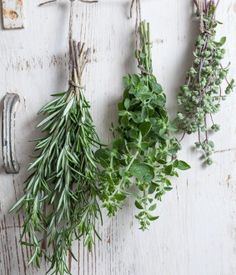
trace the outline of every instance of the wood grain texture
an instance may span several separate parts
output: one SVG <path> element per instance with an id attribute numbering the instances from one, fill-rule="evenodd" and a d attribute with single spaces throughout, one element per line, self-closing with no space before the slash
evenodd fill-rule
<path id="1" fill-rule="evenodd" d="M 158 212 L 160 219 L 146 232 L 139 232 L 137 222 L 132 218 L 136 211 L 131 200 L 127 202 L 116 218 L 112 219 L 105 218 L 103 227 L 98 228 L 103 241 L 97 241 L 93 253 L 88 253 L 81 243 L 74 243 L 73 252 L 78 258 L 77 263 L 68 255 L 68 262 L 74 275 L 236 275 L 236 123 L 234 114 L 236 102 L 236 95 L 231 95 L 229 99 L 223 103 L 221 111 L 215 118 L 223 127 L 214 137 L 218 151 L 215 155 L 215 165 L 203 170 L 198 159 L 199 155 L 191 151 L 191 145 L 195 141 L 194 137 L 185 137 L 181 157 L 191 164 L 192 170 L 181 174 L 178 180 L 173 180 L 174 188 L 159 205 Z M 36 115 L 41 106 L 48 101 L 53 92 L 64 90 L 67 86 L 67 59 L 68 1 L 61 0 L 57 3 L 38 8 L 36 1 L 27 1 L 24 6 L 28 12 L 27 23 L 28 27 L 20 32 L 16 31 L 7 32 L 0 30 L 1 39 L 0 44 L 1 61 L 0 70 L 0 94 L 1 98 L 8 92 L 17 92 L 22 99 L 18 114 L 16 128 L 16 148 L 21 168 L 20 175 L 6 175 L 1 168 L 0 178 L 0 275 L 41 275 L 45 273 L 46 265 L 43 261 L 41 270 L 35 270 L 27 266 L 27 258 L 30 252 L 20 246 L 18 242 L 23 216 L 8 215 L 8 209 L 22 193 L 24 180 L 27 174 L 27 166 L 32 156 L 33 143 L 28 142 L 39 135 L 35 127 L 40 118 Z M 108 130 L 112 121 L 116 121 L 117 113 L 116 106 L 122 95 L 122 76 L 135 71 L 134 50 L 134 20 L 128 20 L 129 0 L 101 0 L 99 4 L 87 5 L 77 2 L 74 26 L 74 37 L 83 41 L 94 50 L 91 64 L 87 67 L 85 75 L 86 95 L 91 102 L 93 115 L 98 131 L 105 143 L 112 139 Z M 192 18 L 191 0 L 142 0 L 143 15 L 151 24 L 153 47 L 154 72 L 167 93 L 168 108 L 172 116 L 176 111 L 176 96 L 179 87 L 184 81 L 186 71 L 190 65 L 192 58 L 191 54 L 196 34 L 197 24 Z M 225 24 L 219 27 L 219 36 L 224 34 L 228 37 L 225 63 L 232 61 L 231 71 L 232 77 L 236 77 L 236 42 L 235 38 L 236 20 L 236 0 L 223 0 L 220 4 L 217 18 Z"/>

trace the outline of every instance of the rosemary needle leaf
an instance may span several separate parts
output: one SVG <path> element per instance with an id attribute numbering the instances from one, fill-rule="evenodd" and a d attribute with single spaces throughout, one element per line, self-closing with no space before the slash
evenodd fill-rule
<path id="1" fill-rule="evenodd" d="M 22 209 L 25 217 L 23 226 L 22 241 L 22 245 L 30 246 L 32 250 L 32 254 L 29 260 L 29 264 L 40 265 L 41 259 L 44 255 L 50 264 L 49 273 L 62 275 L 66 274 L 70 274 L 67 264 L 67 256 L 75 239 L 84 239 L 84 245 L 91 249 L 94 242 L 94 238 L 97 234 L 96 227 L 97 220 L 101 220 L 101 213 L 98 202 L 99 193 L 99 189 L 97 185 L 98 173 L 96 165 L 97 160 L 93 150 L 100 148 L 100 143 L 89 110 L 89 104 L 84 95 L 81 85 L 82 70 L 81 69 L 88 60 L 85 52 L 80 53 L 78 60 L 73 59 L 75 55 L 71 55 L 72 63 L 76 67 L 72 70 L 70 86 L 67 92 L 54 95 L 55 99 L 43 107 L 40 112 L 47 117 L 37 126 L 46 134 L 43 138 L 39 139 L 35 148 L 39 154 L 35 161 L 28 167 L 31 174 L 25 183 L 25 194 L 13 207 L 10 211 Z M 76 47 L 77 43 L 70 43 Z M 48 244 L 44 248 L 44 243 Z M 75 53 L 78 49 L 74 48 Z"/>

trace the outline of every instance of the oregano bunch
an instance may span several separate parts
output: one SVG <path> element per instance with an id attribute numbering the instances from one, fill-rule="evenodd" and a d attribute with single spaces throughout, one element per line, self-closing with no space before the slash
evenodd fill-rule
<path id="1" fill-rule="evenodd" d="M 200 27 L 200 33 L 197 38 L 195 49 L 193 53 L 194 59 L 192 66 L 188 72 L 186 82 L 182 87 L 177 99 L 179 107 L 179 112 L 176 120 L 177 128 L 187 134 L 192 134 L 197 133 L 198 139 L 194 147 L 202 151 L 202 158 L 204 163 L 209 165 L 212 164 L 212 156 L 215 147 L 214 142 L 208 137 L 211 133 L 219 131 L 220 126 L 214 122 L 213 115 L 220 110 L 220 103 L 233 91 L 234 85 L 234 80 L 228 81 L 227 77 L 230 66 L 224 67 L 221 64 L 225 54 L 224 45 L 226 41 L 226 37 L 222 37 L 218 42 L 216 39 L 216 29 L 219 23 L 216 19 L 215 15 L 217 6 L 213 0 L 206 1 L 200 6 L 197 1 L 194 1 L 197 6 L 199 17 L 201 22 Z M 224 81 L 226 82 L 226 89 L 221 88 Z"/>
<path id="2" fill-rule="evenodd" d="M 102 148 L 96 152 L 96 156 L 102 168 L 100 178 L 101 199 L 110 216 L 114 215 L 122 206 L 126 198 L 130 196 L 135 198 L 135 204 L 138 209 L 136 217 L 139 221 L 141 230 L 147 229 L 151 222 L 159 218 L 152 213 L 156 208 L 156 202 L 161 199 L 166 192 L 172 189 L 169 176 L 178 176 L 177 169 L 184 170 L 189 168 L 188 164 L 182 161 L 176 159 L 176 154 L 180 147 L 179 143 L 170 134 L 170 124 L 166 108 L 166 97 L 161 86 L 157 82 L 152 70 L 151 45 L 150 40 L 149 23 L 142 21 L 139 27 L 139 32 L 140 46 L 136 52 L 136 56 L 140 73 L 131 75 L 124 76 L 124 92 L 122 101 L 118 105 L 119 112 L 118 117 L 118 125 L 114 130 L 115 138 L 111 147 Z M 135 191 L 131 191 L 132 187 Z"/>
<path id="3" fill-rule="evenodd" d="M 21 238 L 23 245 L 30 246 L 33 252 L 29 264 L 32 263 L 39 267 L 42 256 L 46 256 L 50 264 L 50 274 L 70 274 L 67 264 L 67 255 L 71 248 L 73 240 L 83 237 L 85 246 L 91 249 L 94 242 L 94 237 L 97 233 L 95 228 L 96 222 L 101 216 L 98 201 L 99 190 L 97 184 L 97 172 L 96 158 L 93 150 L 100 147 L 98 137 L 90 113 L 90 106 L 84 95 L 81 80 L 84 68 L 89 59 L 90 50 L 85 48 L 83 44 L 70 41 L 71 75 L 68 91 L 53 95 L 55 99 L 42 108 L 40 113 L 47 117 L 37 126 L 45 134 L 38 140 L 35 150 L 39 154 L 29 168 L 31 174 L 25 183 L 25 193 L 11 210 L 23 210 L 24 216 L 23 232 Z"/>

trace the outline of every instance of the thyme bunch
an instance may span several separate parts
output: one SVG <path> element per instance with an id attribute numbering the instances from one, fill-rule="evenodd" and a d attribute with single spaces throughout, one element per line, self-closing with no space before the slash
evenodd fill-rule
<path id="1" fill-rule="evenodd" d="M 124 77 L 124 85 L 125 87 L 122 101 L 118 105 L 119 112 L 118 117 L 118 126 L 114 130 L 115 138 L 111 147 L 101 148 L 96 152 L 96 156 L 101 166 L 100 182 L 101 184 L 101 199 L 110 216 L 114 215 L 122 206 L 126 198 L 130 196 L 135 198 L 135 204 L 138 209 L 136 217 L 140 224 L 140 228 L 143 230 L 149 227 L 150 223 L 158 218 L 153 213 L 157 206 L 156 201 L 161 199 L 166 192 L 172 189 L 169 176 L 178 176 L 177 169 L 184 170 L 189 168 L 188 164 L 182 161 L 176 160 L 176 154 L 180 147 L 176 139 L 171 137 L 170 132 L 170 124 L 166 109 L 166 97 L 161 86 L 157 82 L 152 70 L 151 46 L 150 39 L 149 23 L 142 21 L 139 27 L 139 41 L 140 46 L 136 52 L 136 56 L 140 73 L 138 74 L 128 75 Z M 130 190 L 134 188 L 134 193 Z"/>
<path id="2" fill-rule="evenodd" d="M 97 185 L 97 166 L 93 148 L 100 148 L 100 143 L 89 111 L 90 106 L 84 95 L 81 80 L 84 69 L 89 60 L 90 50 L 85 48 L 84 44 L 70 41 L 71 73 L 68 91 L 53 95 L 55 99 L 42 108 L 40 113 L 47 116 L 38 126 L 45 135 L 38 140 L 35 151 L 39 153 L 36 159 L 29 167 L 31 174 L 25 183 L 25 194 L 10 211 L 23 209 L 24 213 L 23 233 L 21 237 L 22 245 L 31 246 L 33 253 L 29 261 L 39 267 L 41 258 L 44 254 L 50 263 L 50 274 L 70 274 L 66 261 L 68 252 L 72 245 L 73 240 L 83 237 L 85 246 L 91 249 L 94 242 L 94 237 L 97 233 L 95 228 L 96 220 L 101 218 L 100 210 L 97 199 L 99 192 Z"/>
<path id="3" fill-rule="evenodd" d="M 221 101 L 226 99 L 227 95 L 233 91 L 234 85 L 234 80 L 228 81 L 227 77 L 230 66 L 224 67 L 221 64 L 225 54 L 224 45 L 226 41 L 226 37 L 222 37 L 219 42 L 216 39 L 216 29 L 219 23 L 215 16 L 217 4 L 212 0 L 210 0 L 200 7 L 197 1 L 193 1 L 197 6 L 199 17 L 201 20 L 200 29 L 201 31 L 197 38 L 196 47 L 193 53 L 194 59 L 192 66 L 188 72 L 186 82 L 181 88 L 177 100 L 179 107 L 179 112 L 176 121 L 177 128 L 187 134 L 198 133 L 198 140 L 195 144 L 195 148 L 201 150 L 203 162 L 208 165 L 212 164 L 212 156 L 215 146 L 213 141 L 208 138 L 211 133 L 219 131 L 220 126 L 214 122 L 213 115 L 219 111 Z M 225 80 L 226 84 L 226 87 L 223 92 L 222 84 Z"/>

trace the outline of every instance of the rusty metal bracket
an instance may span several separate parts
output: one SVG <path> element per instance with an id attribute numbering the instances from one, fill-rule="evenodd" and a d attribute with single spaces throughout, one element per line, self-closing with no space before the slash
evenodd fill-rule
<path id="1" fill-rule="evenodd" d="M 12 93 L 7 93 L 5 97 L 4 98 L 3 106 L 2 119 L 2 145 L 3 161 L 5 172 L 9 174 L 15 174 L 19 172 L 20 168 L 19 164 L 16 157 L 15 135 L 15 119 L 17 106 L 20 101 L 20 98 L 18 94 Z"/>
<path id="2" fill-rule="evenodd" d="M 20 29 L 24 28 L 24 13 L 23 8 L 24 4 L 24 0 L 2 0 L 2 16 L 3 28 L 7 30 L 16 29 Z"/>

